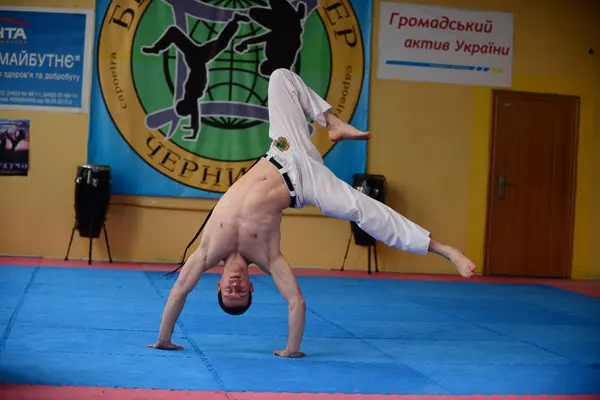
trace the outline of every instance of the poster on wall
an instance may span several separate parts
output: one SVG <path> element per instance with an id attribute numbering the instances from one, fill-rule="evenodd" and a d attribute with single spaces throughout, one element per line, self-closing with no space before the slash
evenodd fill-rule
<path id="1" fill-rule="evenodd" d="M 513 52 L 513 14 L 504 12 L 466 10 L 453 8 L 390 2 L 381 2 L 380 11 L 379 42 L 379 54 L 377 75 L 379 79 L 390 79 L 499 87 L 510 87 Z"/>
<path id="2" fill-rule="evenodd" d="M 362 129 L 367 130 L 370 61 L 371 0 L 341 0 L 329 3 L 316 0 L 272 0 L 257 2 L 233 2 L 161 0 L 142 2 L 131 0 L 96 0 L 96 23 L 97 59 L 94 65 L 88 158 L 89 163 L 111 165 L 113 193 L 131 195 L 218 198 L 266 152 L 271 142 L 269 135 L 268 89 L 271 72 L 280 68 L 292 70 L 331 105 L 338 116 Z M 362 141 L 330 143 L 326 130 L 315 123 L 310 126 L 313 141 L 328 167 L 341 179 L 351 184 L 353 173 L 364 173 L 366 166 L 366 143 Z"/>
<path id="3" fill-rule="evenodd" d="M 93 41 L 93 10 L 56 8 L 18 7 L 0 6 L 0 109 L 36 110 L 86 113 L 89 108 L 89 96 L 91 77 L 91 64 Z"/>
<path id="4" fill-rule="evenodd" d="M 29 168 L 30 124 L 28 120 L 16 120 L 0 119 L 0 176 L 27 176 Z"/>

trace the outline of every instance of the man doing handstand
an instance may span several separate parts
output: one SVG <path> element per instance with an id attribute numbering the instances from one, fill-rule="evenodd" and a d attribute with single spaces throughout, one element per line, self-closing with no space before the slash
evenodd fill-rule
<path id="1" fill-rule="evenodd" d="M 224 271 L 216 287 L 220 306 L 229 314 L 240 314 L 246 311 L 251 303 L 253 287 L 248 274 L 248 264 L 254 264 L 273 279 L 275 285 L 288 304 L 288 338 L 285 348 L 273 353 L 283 357 L 298 357 L 304 355 L 300 350 L 305 324 L 305 302 L 291 266 L 280 250 L 280 227 L 283 210 L 287 208 L 301 208 L 308 203 L 318 207 L 324 215 L 354 222 L 366 232 L 386 245 L 406 251 L 423 255 L 431 252 L 442 256 L 454 263 L 461 276 L 470 277 L 475 268 L 472 262 L 457 250 L 434 240 L 428 231 L 407 219 L 384 204 L 360 192 L 338 178 L 324 165 L 322 157 L 311 141 L 306 116 L 327 128 L 331 141 L 370 139 L 370 133 L 360 131 L 339 119 L 331 112 L 332 107 L 305 84 L 297 74 L 286 69 L 277 69 L 270 76 L 268 95 L 271 145 L 265 157 L 261 159 L 220 198 L 208 220 L 199 246 L 185 263 L 171 291 L 164 310 L 157 342 L 149 346 L 160 349 L 182 349 L 171 342 L 174 326 L 188 296 L 204 272 L 224 261 Z"/>

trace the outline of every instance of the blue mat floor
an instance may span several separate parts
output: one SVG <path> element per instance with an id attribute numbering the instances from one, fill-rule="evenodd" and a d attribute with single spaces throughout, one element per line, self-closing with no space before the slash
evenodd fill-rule
<path id="1" fill-rule="evenodd" d="M 243 316 L 233 317 L 221 312 L 216 302 L 216 275 L 205 275 L 189 297 L 172 339 L 185 348 L 178 352 L 159 351 L 145 347 L 156 339 L 165 300 L 174 281 L 165 279 L 157 272 L 35 267 L 0 266 L 0 382 L 37 384 L 230 391 L 389 394 L 600 394 L 600 299 L 541 285 L 514 285 L 494 283 L 416 281 L 310 277 L 298 277 L 308 307 L 305 337 L 302 348 L 308 356 L 301 359 L 279 359 L 271 351 L 284 348 L 287 334 L 287 307 L 268 276 L 254 276 L 255 289 L 253 307 Z"/>

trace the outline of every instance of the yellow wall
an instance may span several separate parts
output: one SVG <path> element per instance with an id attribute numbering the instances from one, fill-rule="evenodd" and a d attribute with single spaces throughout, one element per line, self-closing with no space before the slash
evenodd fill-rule
<path id="1" fill-rule="evenodd" d="M 597 244 L 600 243 L 600 155 L 600 99 L 596 103 L 595 124 L 596 122 L 596 136 L 594 148 L 594 168 L 592 184 L 592 201 L 590 205 L 591 211 L 591 216 L 590 252 L 590 256 L 587 269 L 584 276 L 596 277 L 600 277 L 600 246 Z"/>
<path id="2" fill-rule="evenodd" d="M 432 231 L 437 238 L 465 250 L 481 268 L 483 257 L 489 151 L 491 89 L 441 84 L 377 80 L 375 60 L 372 65 L 370 128 L 375 136 L 369 145 L 368 172 L 386 174 L 389 186 L 389 205 Z M 600 246 L 591 246 L 600 239 L 600 213 L 594 204 L 600 204 L 600 60 L 600 37 L 596 2 L 559 0 L 498 0 L 490 3 L 477 0 L 419 0 L 412 3 L 435 4 L 468 8 L 510 11 L 515 13 L 514 89 L 577 95 L 581 97 L 581 117 L 573 277 L 600 277 Z M 73 182 L 76 165 L 85 162 L 88 125 L 88 116 L 35 112 L 1 111 L 0 118 L 30 118 L 32 134 L 29 178 L 0 178 L 1 207 L 0 254 L 36 255 L 59 258 L 64 256 L 73 220 Z M 109 215 L 108 225 L 114 259 L 157 262 L 178 260 L 183 249 L 204 218 L 213 202 L 205 200 L 156 199 L 115 197 Z M 288 214 L 283 223 L 283 250 L 294 265 L 324 268 L 340 266 L 349 234 L 349 223 L 322 217 L 313 210 Z M 379 246 L 380 269 L 410 272 L 455 272 L 449 263 L 434 256 L 422 257 Z M 94 0 L 0 0 L 0 4 L 93 7 Z M 351 246 L 346 268 L 365 269 L 366 251 Z M 377 60 L 379 1 L 375 0 L 372 59 Z M 76 237 L 72 251 L 73 258 L 86 258 L 86 241 Z M 106 258 L 104 246 L 100 240 L 94 250 L 97 257 Z M 596 48 L 594 57 L 587 54 L 588 48 Z"/>

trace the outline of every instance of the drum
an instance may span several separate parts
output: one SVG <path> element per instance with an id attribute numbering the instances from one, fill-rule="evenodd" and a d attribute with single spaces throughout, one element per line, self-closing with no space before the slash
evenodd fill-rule
<path id="1" fill-rule="evenodd" d="M 75 182 L 75 209 L 76 227 L 79 232 L 80 237 L 91 238 L 98 238 L 102 230 L 107 213 L 110 200 L 111 190 L 111 170 L 109 166 L 103 165 L 92 165 L 84 164 L 78 166 Z"/>
<path id="2" fill-rule="evenodd" d="M 357 190 L 378 201 L 385 204 L 386 190 L 386 178 L 382 175 L 360 174 L 355 174 L 353 177 L 353 187 Z M 374 246 L 376 242 L 374 238 L 362 230 L 355 222 L 351 222 L 351 228 L 353 233 L 355 244 L 359 246 Z"/>

